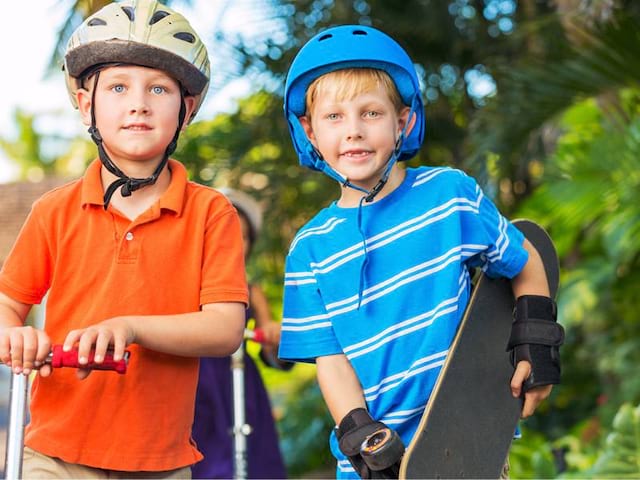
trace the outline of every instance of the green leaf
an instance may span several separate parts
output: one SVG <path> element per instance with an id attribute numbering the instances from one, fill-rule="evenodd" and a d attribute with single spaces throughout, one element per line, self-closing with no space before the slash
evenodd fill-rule
<path id="1" fill-rule="evenodd" d="M 613 430 L 607 437 L 606 444 L 604 450 L 597 460 L 592 470 L 593 474 L 597 477 L 640 478 L 640 406 L 635 408 L 628 404 L 624 404 L 619 410 L 613 421 Z"/>

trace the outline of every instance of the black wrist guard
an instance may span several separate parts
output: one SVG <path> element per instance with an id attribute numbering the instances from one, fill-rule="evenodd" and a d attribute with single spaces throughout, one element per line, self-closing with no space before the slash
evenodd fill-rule
<path id="1" fill-rule="evenodd" d="M 396 432 L 388 428 L 384 423 L 373 420 L 367 410 L 363 408 L 356 408 L 348 413 L 340 423 L 336 430 L 336 434 L 341 452 L 346 455 L 358 475 L 364 479 L 397 478 L 399 463 L 404 451 L 404 446 Z"/>
<path id="2" fill-rule="evenodd" d="M 511 360 L 514 368 L 520 360 L 527 360 L 531 365 L 532 370 L 530 375 L 523 385 L 524 392 L 538 386 L 560 383 L 560 365 L 559 348 L 564 341 L 564 328 L 556 322 L 556 303 L 548 297 L 533 295 L 525 295 L 517 298 L 511 333 L 507 348 L 511 353 Z"/>

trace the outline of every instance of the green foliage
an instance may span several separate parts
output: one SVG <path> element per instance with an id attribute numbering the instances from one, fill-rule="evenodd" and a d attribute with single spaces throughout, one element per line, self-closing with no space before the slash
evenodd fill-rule
<path id="1" fill-rule="evenodd" d="M 7 156 L 18 164 L 20 168 L 20 178 L 25 179 L 30 177 L 41 178 L 44 174 L 53 172 L 54 165 L 53 158 L 48 158 L 44 157 L 41 146 L 43 139 L 41 135 L 35 130 L 34 125 L 35 120 L 34 115 L 17 110 L 14 113 L 14 120 L 17 126 L 18 132 L 18 138 L 13 141 L 5 139 L 0 139 L 0 148 L 5 152 Z"/>
<path id="2" fill-rule="evenodd" d="M 556 470 L 553 459 L 553 454 L 545 436 L 530 430 L 523 430 L 523 439 L 514 440 L 509 453 L 510 477 L 526 479 L 531 478 L 556 478 Z"/>
<path id="3" fill-rule="evenodd" d="M 640 260 L 640 201 L 638 172 L 640 168 L 640 116 L 637 89 L 620 90 L 619 109 L 629 120 L 622 123 L 604 113 L 600 104 L 592 99 L 577 103 L 564 113 L 559 123 L 562 133 L 558 139 L 554 153 L 548 160 L 543 183 L 520 208 L 517 215 L 536 218 L 547 226 L 559 250 L 563 267 L 559 300 L 559 318 L 566 328 L 566 341 L 563 347 L 563 382 L 527 425 L 553 439 L 554 450 L 548 445 L 537 445 L 526 434 L 522 445 L 530 449 L 529 458 L 549 458 L 554 451 L 566 450 L 566 478 L 582 478 L 589 471 L 598 453 L 596 445 L 606 432 L 600 425 L 609 425 L 620 406 L 626 402 L 638 403 L 640 399 L 640 381 L 636 372 L 640 356 L 640 322 L 636 319 L 640 301 L 635 293 L 639 279 L 638 268 Z M 543 472 L 530 463 L 522 475 L 542 476 Z M 605 470 L 597 470 L 596 478 L 606 474 Z M 614 429 L 621 423 L 616 419 Z"/>
<path id="4" fill-rule="evenodd" d="M 554 131 L 548 127 L 565 111 L 586 98 L 596 98 L 607 115 L 624 123 L 628 120 L 619 115 L 617 93 L 622 88 L 636 86 L 640 77 L 640 64 L 637 53 L 640 43 L 640 13 L 632 2 L 620 2 L 631 4 L 626 8 L 613 9 L 611 21 L 594 24 L 577 16 L 565 18 L 571 41 L 556 41 L 556 53 L 553 58 L 543 55 L 521 57 L 517 65 L 507 64 L 495 71 L 499 95 L 475 116 L 471 122 L 469 166 L 482 173 L 487 155 L 498 156 L 500 168 L 500 178 L 506 177 L 529 184 L 533 181 L 530 168 L 531 163 L 546 158 L 555 147 Z M 526 196 L 531 189 L 523 189 L 519 196 Z"/>
<path id="5" fill-rule="evenodd" d="M 624 404 L 616 414 L 613 424 L 613 431 L 607 436 L 605 448 L 598 458 L 592 470 L 594 478 L 640 478 L 640 405 L 634 408 L 631 404 Z"/>
<path id="6" fill-rule="evenodd" d="M 298 385 L 296 389 L 292 392 L 284 406 L 286 413 L 278 424 L 282 448 L 289 475 L 296 477 L 313 470 L 321 470 L 326 478 L 332 477 L 335 473 L 335 460 L 329 451 L 329 435 L 335 424 L 331 418 L 324 404 L 320 390 L 314 378 Z"/>

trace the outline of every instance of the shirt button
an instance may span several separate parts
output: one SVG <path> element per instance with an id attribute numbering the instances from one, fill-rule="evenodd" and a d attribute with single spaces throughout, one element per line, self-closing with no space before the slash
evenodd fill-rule
<path id="1" fill-rule="evenodd" d="M 125 239 L 129 241 L 133 240 L 134 236 L 132 232 L 127 232 L 125 236 Z"/>

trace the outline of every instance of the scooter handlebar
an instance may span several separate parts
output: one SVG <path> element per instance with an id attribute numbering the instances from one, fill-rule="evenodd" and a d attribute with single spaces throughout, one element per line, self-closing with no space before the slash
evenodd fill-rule
<path id="1" fill-rule="evenodd" d="M 126 373 L 130 352 L 127 350 L 123 359 L 115 362 L 112 352 L 107 352 L 102 362 L 97 364 L 94 360 L 94 351 L 92 350 L 89 355 L 87 364 L 80 364 L 78 360 L 78 352 L 76 348 L 69 351 L 64 351 L 62 345 L 54 345 L 50 354 L 46 360 L 54 368 L 60 368 L 64 367 L 90 369 L 91 370 L 110 370 L 115 371 L 120 374 Z"/>

